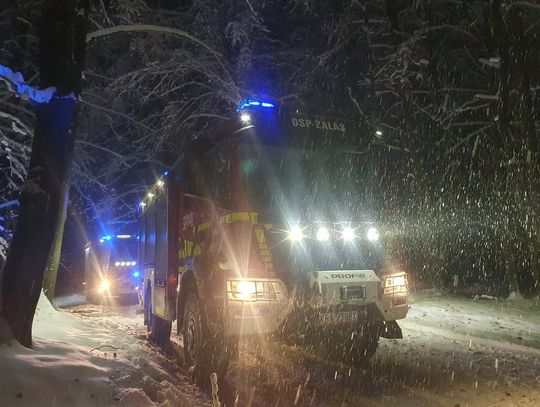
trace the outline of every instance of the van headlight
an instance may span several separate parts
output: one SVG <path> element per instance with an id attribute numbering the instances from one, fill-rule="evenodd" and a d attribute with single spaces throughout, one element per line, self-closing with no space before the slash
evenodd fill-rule
<path id="1" fill-rule="evenodd" d="M 386 294 L 407 293 L 408 289 L 408 285 L 407 276 L 404 272 L 403 274 L 399 274 L 386 277 L 384 281 L 384 289 L 383 293 Z"/>

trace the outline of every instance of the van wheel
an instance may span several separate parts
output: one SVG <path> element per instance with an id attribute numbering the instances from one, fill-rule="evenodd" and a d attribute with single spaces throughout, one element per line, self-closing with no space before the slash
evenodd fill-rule
<path id="1" fill-rule="evenodd" d="M 169 342 L 171 331 L 172 323 L 157 316 L 153 314 L 152 309 L 150 291 L 150 287 L 147 291 L 147 295 L 145 295 L 144 309 L 145 315 L 145 324 L 147 325 L 147 329 L 149 333 L 148 337 L 150 341 L 156 344 L 161 347 L 165 346 Z"/>
<path id="2" fill-rule="evenodd" d="M 205 386 L 209 384 L 209 378 L 212 373 L 216 373 L 220 380 L 225 376 L 232 356 L 236 352 L 236 347 L 231 342 L 224 339 L 221 335 L 213 336 L 208 329 L 205 316 L 196 293 L 190 292 L 187 297 L 184 310 L 183 327 L 183 338 L 185 362 L 186 366 L 193 369 L 193 377 L 196 383 Z"/>

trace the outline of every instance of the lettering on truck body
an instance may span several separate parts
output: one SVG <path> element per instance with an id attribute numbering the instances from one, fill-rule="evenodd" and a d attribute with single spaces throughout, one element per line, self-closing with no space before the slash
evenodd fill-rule
<path id="1" fill-rule="evenodd" d="M 344 132 L 346 131 L 345 123 L 341 122 L 322 120 L 314 120 L 303 118 L 291 118 L 291 123 L 293 127 L 310 128 L 314 128 L 322 130 L 326 130 Z"/>

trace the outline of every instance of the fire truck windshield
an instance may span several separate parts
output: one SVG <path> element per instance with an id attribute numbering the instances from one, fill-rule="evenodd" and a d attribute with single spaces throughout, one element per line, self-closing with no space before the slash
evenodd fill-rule
<path id="1" fill-rule="evenodd" d="M 299 244 L 292 244 L 283 233 L 272 233 L 271 241 L 272 251 L 277 255 L 276 262 L 283 261 L 297 272 L 310 270 L 355 269 L 378 269 L 381 264 L 382 256 L 380 245 L 369 242 L 364 229 L 359 239 L 349 243 L 340 238 L 342 227 L 334 223 L 343 221 L 350 222 L 355 227 L 366 227 L 362 222 L 368 220 L 374 197 L 371 189 L 375 183 L 367 180 L 375 173 L 364 156 L 328 151 L 273 147 L 247 143 L 240 146 L 240 173 L 244 190 L 247 196 L 249 207 L 265 214 L 267 221 L 283 229 L 291 225 L 291 222 L 305 222 L 300 226 L 305 227 L 313 222 L 328 221 L 333 225 L 328 227 L 330 236 L 327 243 L 317 240 L 316 230 Z"/>
<path id="2" fill-rule="evenodd" d="M 268 266 L 264 264 L 261 258 L 260 248 L 255 235 L 251 222 L 234 222 L 229 224 L 225 228 L 225 232 L 221 248 L 220 259 L 224 268 L 233 269 L 240 273 L 249 270 L 265 270 Z"/>
<path id="3" fill-rule="evenodd" d="M 244 143 L 240 147 L 240 175 L 251 208 L 272 213 L 280 213 L 289 218 L 309 215 L 310 218 L 321 220 L 325 219 L 344 220 L 354 216 L 365 216 L 372 203 L 373 196 L 372 192 L 373 182 L 365 182 L 373 173 L 373 169 L 363 156 L 339 152 L 275 147 Z"/>
<path id="4" fill-rule="evenodd" d="M 133 238 L 127 239 L 121 239 L 115 238 L 115 239 L 101 243 L 103 255 L 108 261 L 109 267 L 132 267 L 137 265 L 137 240 Z"/>

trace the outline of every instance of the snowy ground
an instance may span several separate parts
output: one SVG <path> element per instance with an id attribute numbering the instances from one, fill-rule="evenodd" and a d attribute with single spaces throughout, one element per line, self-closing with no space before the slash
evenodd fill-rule
<path id="1" fill-rule="evenodd" d="M 239 360 L 233 363 L 230 374 L 221 392 L 223 398 L 231 404 L 238 398 L 238 405 L 269 406 L 313 405 L 322 406 L 540 406 L 540 307 L 536 304 L 458 299 L 444 296 L 416 298 L 408 317 L 402 324 L 404 340 L 383 340 L 371 366 L 365 369 L 354 369 L 308 354 L 301 349 L 275 343 L 242 350 Z M 164 352 L 147 343 L 141 315 L 135 313 L 135 307 L 103 307 L 88 305 L 72 305 L 62 313 L 57 313 L 45 303 L 40 303 L 35 332 L 36 348 L 29 351 L 14 344 L 0 346 L 0 406 L 82 406 L 211 405 L 209 397 L 193 386 L 181 362 L 181 338 L 173 334 L 171 346 Z"/>
<path id="2" fill-rule="evenodd" d="M 244 391 L 243 400 L 254 399 L 259 405 L 275 405 L 277 397 L 281 405 L 306 405 L 329 406 L 512 406 L 540 406 L 540 310 L 538 304 L 476 301 L 439 296 L 430 298 L 416 299 L 406 320 L 401 322 L 404 340 L 382 340 L 372 365 L 365 369 L 356 370 L 306 354 L 302 350 L 275 344 L 269 352 L 262 352 L 258 355 L 244 354 L 231 373 L 231 380 Z"/>
<path id="3" fill-rule="evenodd" d="M 26 349 L 13 341 L 0 345 L 0 406 L 51 406 L 64 407 L 87 406 L 172 406 L 209 405 L 208 398 L 192 385 L 186 376 L 181 373 L 173 351 L 164 353 L 148 343 L 141 316 L 136 314 L 135 307 L 103 307 L 84 305 L 68 308 L 66 312 L 56 312 L 43 295 L 38 305 L 34 325 L 34 350 Z"/>

